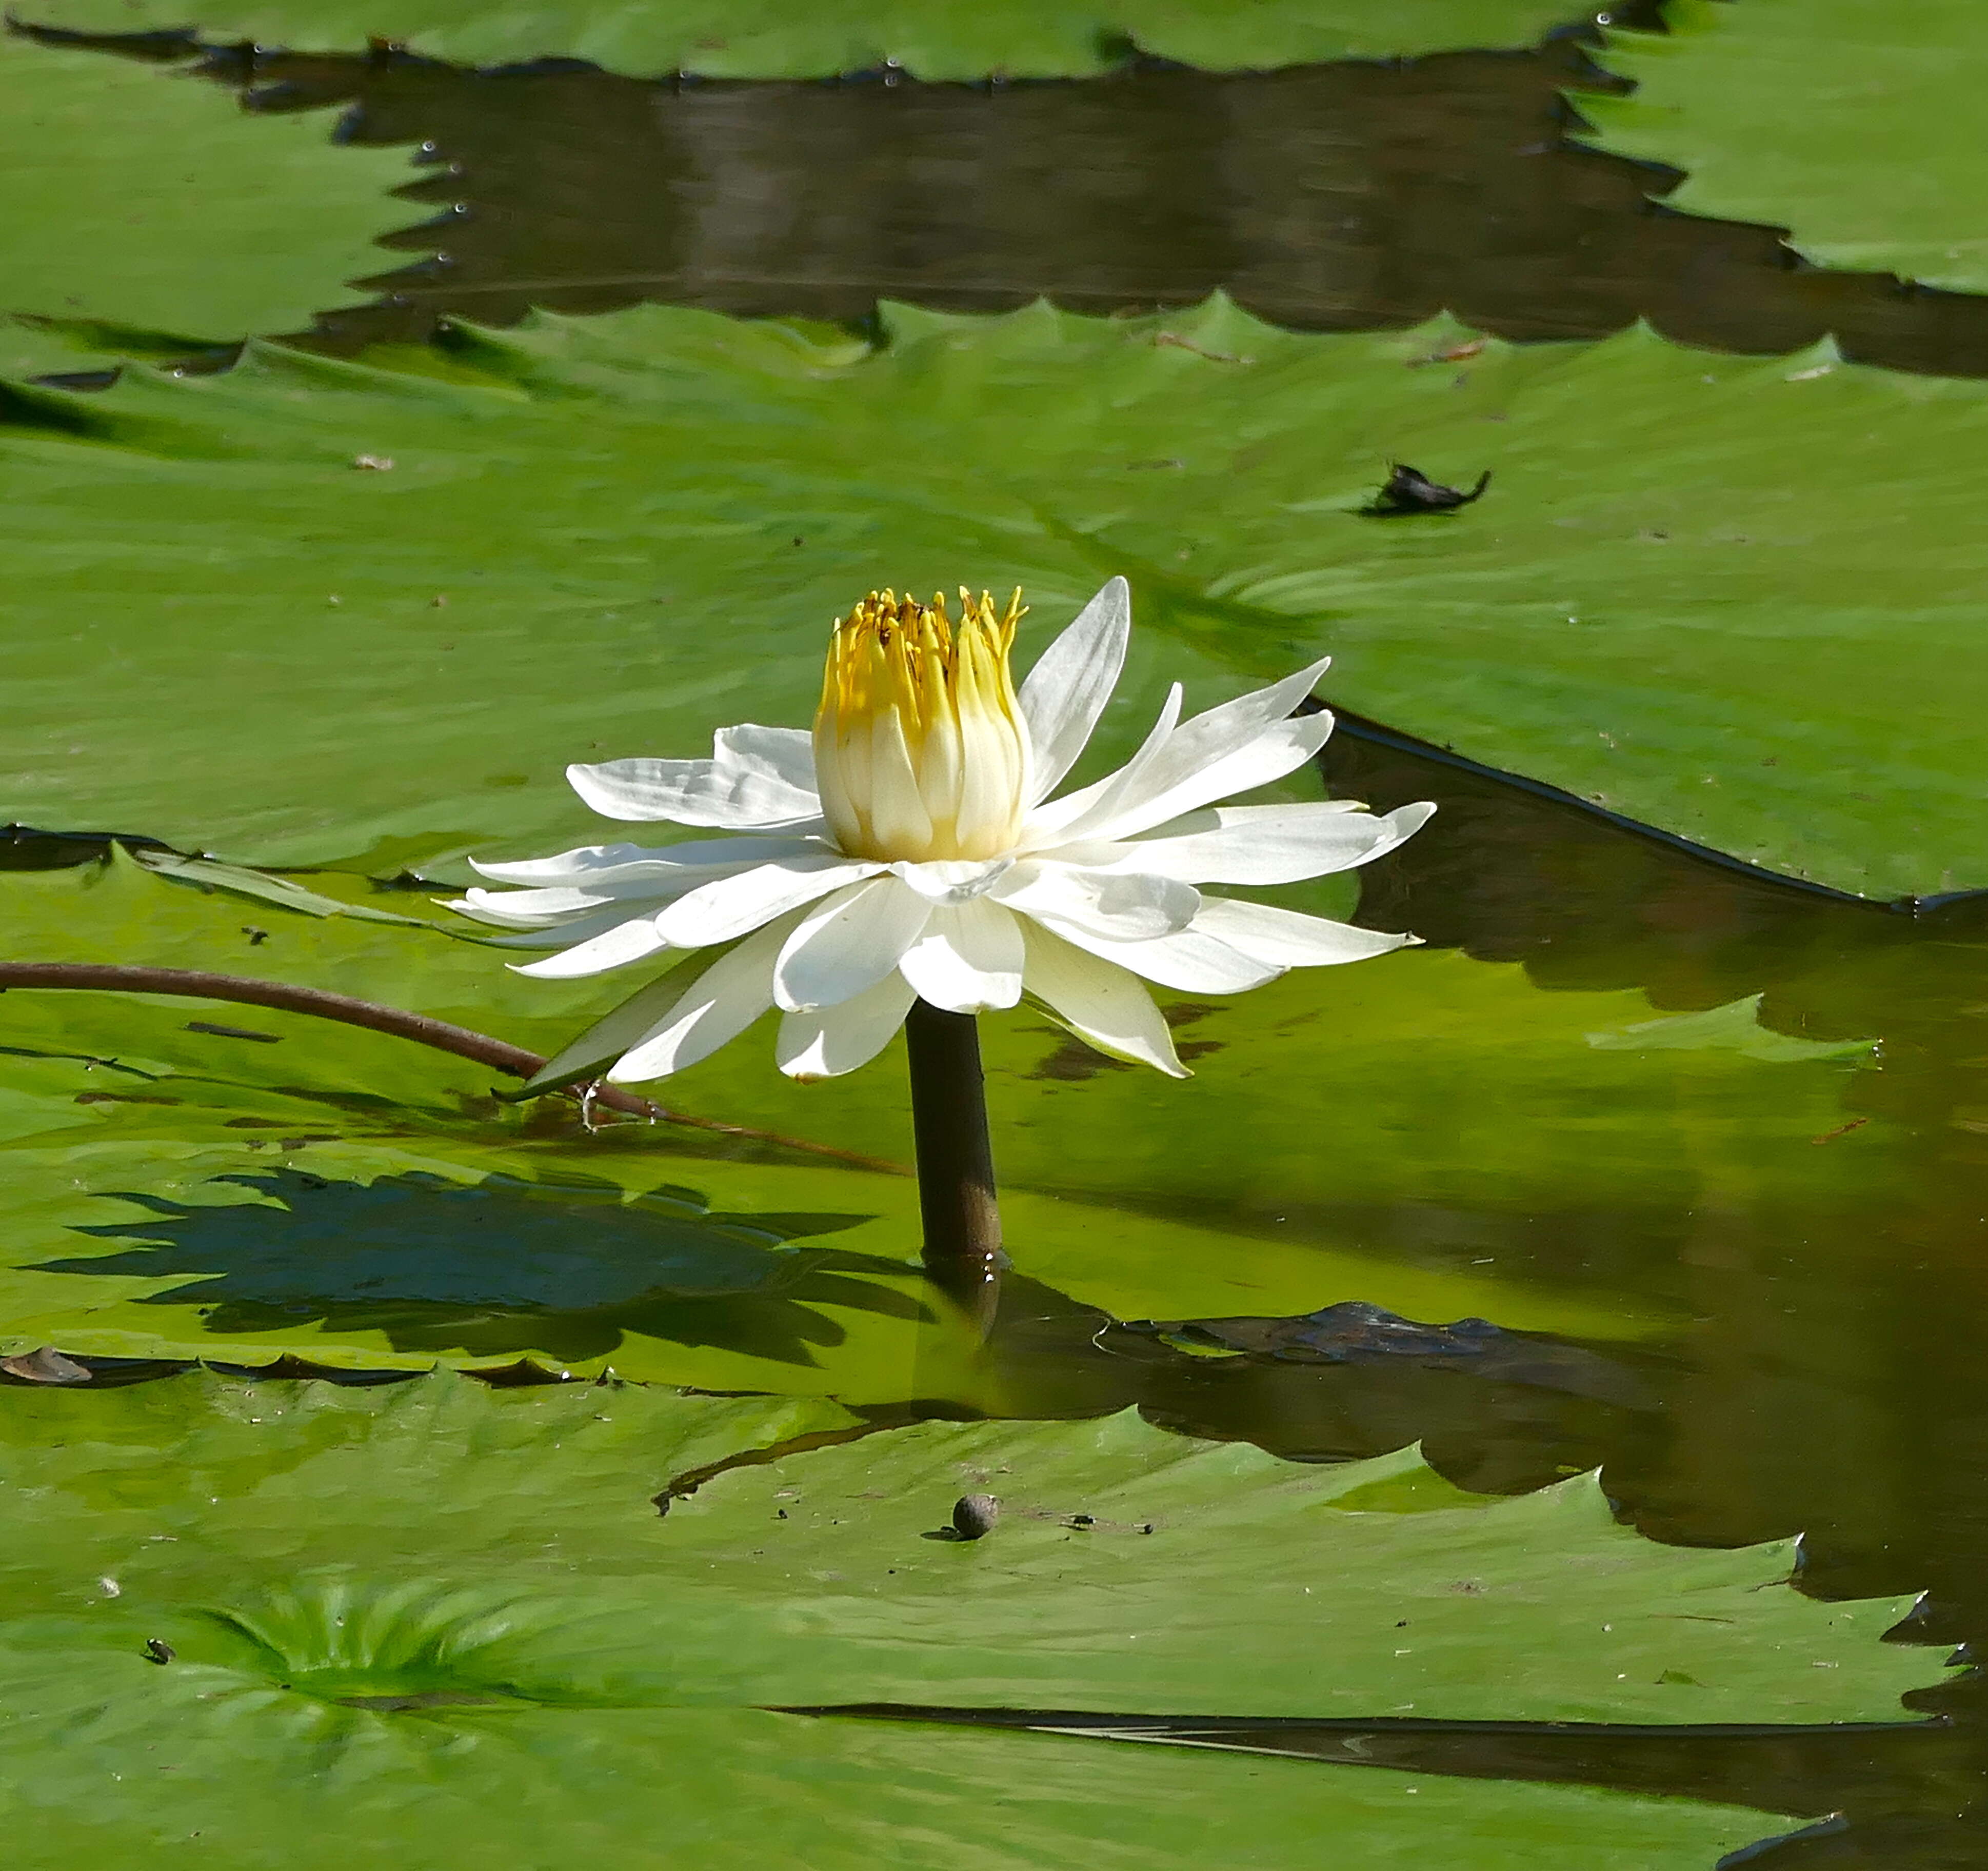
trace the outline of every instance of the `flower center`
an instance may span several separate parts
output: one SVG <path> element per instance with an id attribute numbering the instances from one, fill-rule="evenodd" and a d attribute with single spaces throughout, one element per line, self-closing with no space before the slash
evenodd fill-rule
<path id="1" fill-rule="evenodd" d="M 825 816 L 840 848 L 850 855 L 887 861 L 991 858 L 1013 847 L 1025 813 L 1031 749 L 1008 665 L 1022 605 L 1019 589 L 1002 614 L 984 591 L 977 601 L 961 588 L 962 617 L 955 628 L 940 596 L 930 604 L 874 590 L 835 624 L 813 733 L 816 776 Z"/>

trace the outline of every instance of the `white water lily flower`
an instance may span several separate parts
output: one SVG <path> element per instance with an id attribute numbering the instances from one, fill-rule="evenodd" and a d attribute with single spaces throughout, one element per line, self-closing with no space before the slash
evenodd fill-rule
<path id="1" fill-rule="evenodd" d="M 719 730 L 709 760 L 623 760 L 567 770 L 573 788 L 598 813 L 621 820 L 662 820 L 729 834 L 654 848 L 619 843 L 478 869 L 512 891 L 472 890 L 453 908 L 514 932 L 508 942 L 560 951 L 518 972 L 569 979 L 690 950 L 700 959 L 647 986 L 548 1067 L 607 1065 L 615 1081 L 657 1079 L 703 1059 L 773 1007 L 783 1010 L 776 1051 L 783 1071 L 803 1080 L 842 1074 L 872 1059 L 904 1022 L 916 997 L 958 1013 L 1014 1007 L 1026 992 L 1100 1051 L 1186 1077 L 1145 981 L 1195 994 L 1233 994 L 1300 967 L 1363 960 L 1415 940 L 1204 892 L 1203 885 L 1287 884 L 1362 864 L 1401 844 L 1435 810 L 1421 803 L 1378 817 L 1341 800 L 1226 807 L 1214 802 L 1282 778 L 1314 756 L 1333 730 L 1329 713 L 1295 716 L 1330 659 L 1182 722 L 1177 685 L 1142 746 L 1119 771 L 1060 799 L 1050 797 L 1082 753 L 1121 675 L 1131 625 L 1128 587 L 1114 577 L 1043 655 L 1017 692 L 1008 665 L 1021 607 L 968 599 L 955 627 L 944 606 L 874 593 L 836 626 L 813 735 L 750 724 Z"/>

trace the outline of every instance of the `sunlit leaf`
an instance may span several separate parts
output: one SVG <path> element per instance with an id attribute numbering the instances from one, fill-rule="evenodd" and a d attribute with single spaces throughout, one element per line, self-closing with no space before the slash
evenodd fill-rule
<path id="1" fill-rule="evenodd" d="M 195 25 L 210 39 L 245 39 L 301 49 L 362 50 L 370 39 L 393 39 L 425 57 L 485 66 L 563 56 L 645 76 L 681 71 L 735 77 L 820 77 L 897 64 L 925 79 L 1087 76 L 1111 69 L 1134 50 L 1211 69 L 1236 69 L 1468 48 L 1527 46 L 1571 16 L 1564 0 L 1425 0 L 1410 9 L 1381 8 L 1371 0 L 1256 0 L 1241 11 L 1222 0 L 1097 0 L 1073 6 L 1050 0 L 1004 0 L 979 7 L 957 0 L 693 0 L 614 6 L 605 0 L 549 0 L 505 9 L 485 0 L 210 0 L 191 15 L 182 0 L 35 0 L 36 21 L 96 32 Z"/>
<path id="2" fill-rule="evenodd" d="M 1458 348 L 1453 327 L 1378 337 L 1280 333 L 1218 302 L 1158 320 L 893 315 L 888 346 L 664 309 L 479 335 L 366 367 L 260 349 L 225 376 L 174 381 L 141 374 L 100 397 L 42 399 L 0 433 L 0 544 L 10 568 L 10 726 L 0 810 L 29 822 L 142 831 L 234 860 L 360 859 L 390 869 L 470 848 L 522 852 L 618 834 L 581 809 L 560 777 L 570 759 L 698 753 L 726 721 L 809 719 L 827 620 L 871 584 L 1025 585 L 1027 655 L 1113 571 L 1131 575 L 1139 621 L 1134 663 L 1097 756 L 1133 745 L 1174 675 L 1202 702 L 1332 650 L 1331 699 L 1737 854 L 1877 895 L 1988 883 L 1975 740 L 1987 701 L 1967 463 L 1988 431 L 1988 387 L 1839 366 L 1826 350 L 1763 363 L 1685 351 L 1639 330 L 1594 346 Z M 1456 516 L 1360 518 L 1392 457 L 1455 480 L 1495 471 L 1485 499 Z M 76 709 L 76 618 L 99 658 L 88 714 Z"/>
<path id="3" fill-rule="evenodd" d="M 1736 6 L 1705 0 L 1672 0 L 1665 13 L 1667 35 L 1612 31 L 1600 62 L 1638 87 L 1628 98 L 1580 93 L 1576 104 L 1595 127 L 1599 147 L 1686 171 L 1682 185 L 1663 195 L 1666 206 L 1692 214 L 1787 226 L 1796 251 L 1817 264 L 1898 275 L 1951 290 L 1988 289 L 1988 211 L 1983 209 L 1975 104 L 1988 77 L 1988 20 L 1967 0 L 1921 0 L 1905 12 L 1882 0 L 1747 0 Z"/>
<path id="4" fill-rule="evenodd" d="M 247 114 L 229 93 L 179 69 L 131 63 L 0 31 L 0 174 L 5 177 L 7 207 L 0 217 L 0 313 L 32 314 L 58 328 L 0 318 L 0 377 L 83 370 L 107 361 L 100 353 L 171 353 L 309 326 L 314 312 L 359 302 L 347 281 L 382 270 L 386 258 L 369 242 L 421 217 L 387 191 L 413 177 L 404 151 L 334 147 L 327 116 Z"/>
<path id="5" fill-rule="evenodd" d="M 0 1639 L 12 1819 L 76 1842 L 165 1844 L 200 1832 L 203 1856 L 226 1866 L 348 1864 L 357 1852 L 446 1840 L 448 1854 L 635 1847 L 666 1863 L 954 1864 L 1047 1867 L 1080 1854 L 1107 1863 L 1261 1866 L 1326 1835 L 1351 1863 L 1466 1852 L 1472 1866 L 1591 1866 L 1600 1849 L 1694 1867 L 1777 1826 L 1767 1815 L 1667 1802 L 1264 1759 L 1180 1755 L 1077 1737 L 1019 1736 L 761 1712 L 772 1708 L 914 1700 L 941 1707 L 1084 1709 L 1109 1714 L 1418 1714 L 1666 1722 L 1903 1720 L 1898 1694 L 1941 1679 L 1939 1653 L 1878 1643 L 1907 1601 L 1821 1605 L 1791 1588 L 1787 1545 L 1722 1552 L 1661 1548 L 1614 1524 L 1592 1480 L 1488 1504 L 1448 1490 L 1408 1454 L 1323 1468 L 1162 1434 L 1130 1415 L 1070 1426 L 930 1425 L 837 1445 L 833 1409 L 598 1387 L 500 1392 L 443 1375 L 374 1390 L 187 1377 L 119 1392 L 14 1392 L 0 1399 L 0 1565 L 8 1614 Z M 927 1538 L 969 1486 L 1002 1497 L 994 1531 L 971 1544 Z M 658 1516 L 651 1495 L 743 1456 Z M 828 1446 L 782 1456 L 783 1442 L 827 1433 Z"/>

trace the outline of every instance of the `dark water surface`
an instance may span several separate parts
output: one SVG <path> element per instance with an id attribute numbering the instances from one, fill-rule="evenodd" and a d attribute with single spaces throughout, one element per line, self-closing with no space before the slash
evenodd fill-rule
<path id="1" fill-rule="evenodd" d="M 1468 1487 L 1517 1490 L 1598 1464 L 1635 1524 L 1659 1539 L 1726 1545 L 1807 1532 L 1807 1588 L 1826 1596 L 1929 1591 L 1917 1639 L 1958 1643 L 1988 1626 L 1988 1371 L 1979 1323 L 1988 1292 L 1988 902 L 1889 908 L 1764 879 L 1354 723 L 1327 749 L 1327 783 L 1381 807 L 1432 797 L 1443 808 L 1428 831 L 1366 875 L 1361 919 L 1523 970 L 1544 990 L 1641 989 L 1658 1010 L 1703 1010 L 1758 995 L 1761 1026 L 1804 1040 L 1877 1040 L 1879 1052 L 1850 1078 L 1841 1125 L 1814 1139 L 1815 1183 L 1713 1176 L 1696 1154 L 1689 1072 L 1648 1197 L 1618 1210 L 1436 1198 L 1406 1178 L 1389 1200 L 1331 1218 L 1376 1253 L 1440 1269 L 1496 1256 L 1641 1315 L 1655 1308 L 1683 1323 L 1646 1342 L 1526 1352 L 1498 1341 L 1388 1349 L 1347 1321 L 1128 1327 L 1019 1280 L 1009 1284 L 993 1352 L 1045 1413 L 1141 1405 L 1159 1422 L 1314 1459 L 1373 1454 L 1420 1438 L 1444 1473 Z M 340 349 L 423 333 L 447 314 L 501 323 L 537 305 L 578 313 L 661 299 L 740 313 L 861 320 L 882 296 L 963 309 L 1008 307 L 1042 294 L 1093 312 L 1185 303 L 1219 286 L 1266 318 L 1312 329 L 1407 324 L 1441 308 L 1513 339 L 1595 336 L 1645 316 L 1674 338 L 1748 350 L 1783 350 L 1834 330 L 1851 355 L 1918 370 L 1988 371 L 1988 304 L 1793 265 L 1772 230 L 1689 219 L 1652 206 L 1650 171 L 1568 147 L 1559 96 L 1581 56 L 1567 43 L 1533 54 L 1478 54 L 1224 77 L 1145 67 L 1084 83 L 644 83 L 571 68 L 472 76 L 387 55 L 370 62 L 215 53 L 212 69 L 271 110 L 342 100 L 356 141 L 432 144 L 416 199 L 456 211 L 397 244 L 448 258 L 382 276 L 391 303 L 326 321 L 313 342 Z M 1271 1730 L 1209 1737 L 1443 1771 L 1581 1779 L 1804 1810 L 1848 1809 L 1849 1826 L 1773 1849 L 1760 1863 L 1904 1871 L 1988 1865 L 1988 1712 L 1972 1679 L 1928 1699 L 1946 1727 L 1767 1737 Z M 1202 1360 L 1177 1348 L 1195 1333 L 1241 1355 Z M 1246 1231 L 1264 1221 L 1244 1203 L 1209 1217 Z"/>
<path id="2" fill-rule="evenodd" d="M 223 52 L 210 68 L 267 110 L 344 103 L 352 140 L 418 146 L 438 171 L 410 191 L 447 217 L 390 243 L 445 257 L 374 279 L 396 306 L 327 320 L 318 339 L 342 350 L 382 335 L 414 336 L 447 313 L 501 324 L 537 306 L 577 313 L 658 300 L 743 314 L 862 319 L 881 296 L 958 310 L 1006 310 L 1045 294 L 1067 309 L 1098 313 L 1192 303 L 1219 287 L 1266 319 L 1307 330 L 1410 325 L 1442 310 L 1512 340 L 1598 337 L 1645 316 L 1675 339 L 1740 350 L 1786 351 L 1833 331 L 1851 356 L 1902 367 L 1973 374 L 1988 370 L 1988 300 L 1902 287 L 1892 276 L 1819 271 L 1797 262 L 1773 229 L 1679 216 L 1652 203 L 1668 174 L 1576 147 L 1562 87 L 1598 79 L 1575 42 L 1561 40 L 1535 52 L 1472 53 L 1222 76 L 1143 65 L 1103 79 L 969 86 L 864 77 L 838 83 L 639 82 L 581 67 L 471 74 L 387 54 L 370 62 Z"/>
<path id="3" fill-rule="evenodd" d="M 1065 1315 L 1037 1288 L 1009 1294 L 999 1348 L 1049 1408 L 1138 1404 L 1162 1424 L 1315 1460 L 1376 1454 L 1418 1439 L 1448 1477 L 1487 1492 L 1530 1488 L 1597 1464 L 1626 1517 L 1672 1543 L 1733 1545 L 1804 1532 L 1804 1588 L 1827 1598 L 1926 1590 L 1910 1640 L 1959 1645 L 1988 1627 L 1988 1379 L 1978 1328 L 1988 1259 L 1988 898 L 1907 910 L 1802 889 L 1613 824 L 1603 815 L 1354 722 L 1327 745 L 1328 786 L 1381 808 L 1427 797 L 1442 808 L 1427 831 L 1366 872 L 1359 920 L 1524 969 L 1547 990 L 1641 989 L 1657 1008 L 1689 1012 L 1758 994 L 1762 1027 L 1809 1040 L 1875 1037 L 1877 1056 L 1850 1081 L 1841 1122 L 1814 1139 L 1821 1185 L 1825 1152 L 1864 1152 L 1861 1171 L 1831 1163 L 1827 1194 L 1763 1182 L 1751 1193 L 1689 1156 L 1690 1124 L 1672 1134 L 1688 1153 L 1661 1162 L 1665 1192 L 1615 1210 L 1523 1211 L 1489 1193 L 1481 1206 L 1432 1203 L 1412 1184 L 1359 1221 L 1365 1240 L 1412 1263 L 1459 1270 L 1487 1254 L 1586 1291 L 1605 1286 L 1627 1310 L 1675 1305 L 1689 1321 L 1658 1340 L 1527 1363 L 1524 1342 L 1406 1338 L 1391 1351 L 1338 1307 L 1318 1322 L 1209 1321 L 1172 1335 L 1244 1352 L 1221 1362 L 1169 1355 L 1151 1331 Z M 1972 1868 L 1988 1863 L 1983 1683 L 1970 1677 L 1920 1700 L 1940 1727 L 1798 1735 L 1499 1733 L 1440 1727 L 1216 1724 L 1204 1739 L 1442 1771 L 1568 1779 L 1809 1811 L 1846 1808 L 1850 1821 L 1769 1850 L 1758 1862 L 1802 1867 Z M 1582 1180 L 1573 1130 L 1565 1139 L 1569 1183 Z M 1678 1084 L 1680 1119 L 1696 1095 L 1688 1076 Z"/>

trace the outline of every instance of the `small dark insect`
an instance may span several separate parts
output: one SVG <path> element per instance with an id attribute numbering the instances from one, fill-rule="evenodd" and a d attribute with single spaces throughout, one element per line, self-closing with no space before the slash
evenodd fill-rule
<path id="1" fill-rule="evenodd" d="M 269 939 L 269 931 L 254 925 L 242 925 L 242 932 L 248 936 L 251 946 L 259 946 Z"/>
<path id="2" fill-rule="evenodd" d="M 1076 1529 L 1087 1529 L 1096 1525 L 1095 1517 L 1090 1515 L 1080 1513 L 1070 1515 L 1067 1524 Z"/>
<path id="3" fill-rule="evenodd" d="M 952 1514 L 952 1527 L 958 1538 L 965 1541 L 979 1540 L 992 1529 L 999 1516 L 999 1504 L 996 1497 L 986 1494 L 972 1494 L 962 1497 L 954 1505 Z"/>
<path id="4" fill-rule="evenodd" d="M 1491 478 L 1490 471 L 1485 471 L 1468 492 L 1432 482 L 1414 467 L 1397 462 L 1392 465 L 1388 482 L 1360 512 L 1367 516 L 1388 516 L 1451 512 L 1475 502 L 1483 494 Z"/>
<path id="5" fill-rule="evenodd" d="M 147 1638 L 144 1648 L 145 1656 L 155 1664 L 164 1665 L 173 1662 L 177 1656 L 174 1647 L 159 1638 Z"/>

